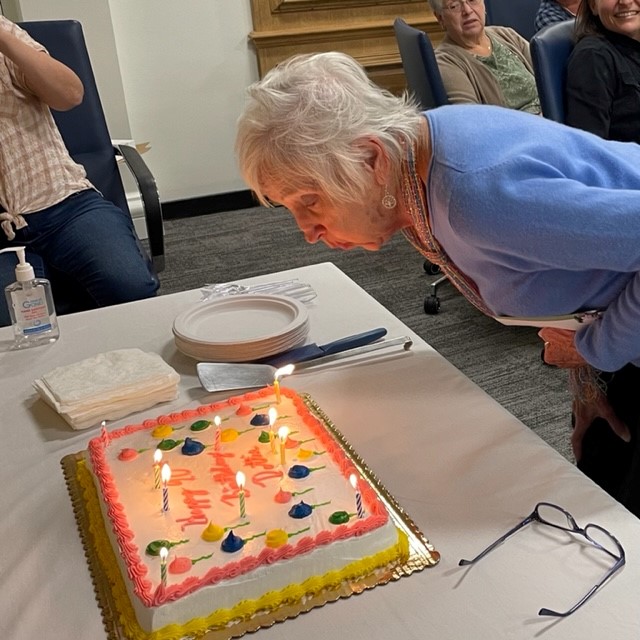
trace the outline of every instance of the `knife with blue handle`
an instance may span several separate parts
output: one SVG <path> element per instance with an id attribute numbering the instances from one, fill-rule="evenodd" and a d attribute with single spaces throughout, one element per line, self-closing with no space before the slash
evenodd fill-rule
<path id="1" fill-rule="evenodd" d="M 314 343 L 291 349 L 281 353 L 256 361 L 261 364 L 268 364 L 272 366 L 279 367 L 289 364 L 294 364 L 345 351 L 361 346 L 369 344 L 384 337 L 387 333 L 386 328 L 379 328 L 345 337 L 323 345 L 318 345 Z"/>

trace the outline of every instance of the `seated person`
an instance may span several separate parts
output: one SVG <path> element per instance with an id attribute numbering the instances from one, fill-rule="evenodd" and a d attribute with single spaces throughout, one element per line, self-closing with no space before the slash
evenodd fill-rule
<path id="1" fill-rule="evenodd" d="M 67 110 L 82 102 L 84 89 L 80 80 L 72 70 L 49 56 L 45 49 L 15 24 L 0 15 L 0 215 L 0 247 L 26 246 L 26 260 L 32 264 L 37 276 L 51 278 L 53 298 L 59 312 L 109 305 L 154 296 L 159 286 L 157 277 L 150 268 L 134 229 L 130 215 L 104 199 L 88 180 L 83 167 L 75 163 L 69 156 L 49 109 Z M 15 281 L 16 254 L 11 252 L 0 255 L 0 284 L 2 288 Z M 0 297 L 0 327 L 11 323 L 4 295 Z M 60 294 L 65 288 L 73 295 L 72 306 L 64 308 Z"/>
<path id="2" fill-rule="evenodd" d="M 637 2 L 629 3 L 628 11 L 609 0 L 583 0 L 578 11 L 575 30 L 576 42 L 568 63 L 566 94 L 566 124 L 589 131 L 606 139 L 640 143 L 640 7 Z"/>
<path id="3" fill-rule="evenodd" d="M 580 4 L 580 0 L 542 0 L 536 15 L 534 24 L 537 32 L 548 25 L 574 18 Z"/>
<path id="4" fill-rule="evenodd" d="M 485 11 L 484 0 L 428 0 L 436 18 L 446 34 L 443 41 L 436 49 L 436 58 L 449 99 L 453 103 L 473 103 L 497 105 L 538 114 L 541 110 L 527 41 L 512 29 L 504 27 L 485 27 Z"/>

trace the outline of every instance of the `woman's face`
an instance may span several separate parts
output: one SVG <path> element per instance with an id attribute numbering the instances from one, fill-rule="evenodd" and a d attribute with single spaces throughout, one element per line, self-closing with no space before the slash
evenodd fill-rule
<path id="1" fill-rule="evenodd" d="M 589 0 L 592 12 L 599 17 L 604 27 L 609 30 L 629 37 L 640 41 L 640 0 Z"/>
<path id="2" fill-rule="evenodd" d="M 470 39 L 476 39 L 483 33 L 485 24 L 485 9 L 484 0 L 443 0 L 441 13 L 436 15 L 442 27 L 450 37 L 457 43 L 463 43 Z"/>
<path id="3" fill-rule="evenodd" d="M 331 248 L 337 248 L 347 250 L 358 246 L 374 252 L 390 239 L 393 234 L 406 225 L 402 223 L 396 209 L 387 209 L 381 204 L 385 188 L 374 183 L 362 201 L 353 203 L 335 204 L 321 190 L 305 189 L 293 191 L 274 185 L 263 185 L 263 192 L 271 202 L 280 204 L 289 210 L 305 237 L 306 241 L 312 244 L 321 241 Z"/>

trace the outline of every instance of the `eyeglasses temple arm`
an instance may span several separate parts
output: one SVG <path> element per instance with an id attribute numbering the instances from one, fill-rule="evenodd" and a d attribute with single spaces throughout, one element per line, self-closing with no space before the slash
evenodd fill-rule
<path id="1" fill-rule="evenodd" d="M 530 515 L 503 535 L 477 555 L 476 557 L 471 560 L 461 559 L 458 564 L 461 566 L 467 566 L 475 563 L 481 559 L 506 540 L 535 519 L 532 514 Z"/>
<path id="2" fill-rule="evenodd" d="M 620 558 L 601 580 L 588 591 L 586 595 L 581 598 L 578 602 L 565 612 L 559 612 L 546 608 L 541 608 L 537 614 L 541 616 L 545 616 L 566 617 L 576 611 L 580 607 L 602 586 L 624 565 L 626 561 L 624 556 Z"/>

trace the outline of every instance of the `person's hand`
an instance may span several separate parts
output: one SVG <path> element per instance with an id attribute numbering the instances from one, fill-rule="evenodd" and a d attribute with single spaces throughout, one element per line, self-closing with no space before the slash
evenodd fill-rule
<path id="1" fill-rule="evenodd" d="M 603 392 L 599 390 L 595 393 L 591 393 L 589 399 L 574 397 L 572 408 L 574 417 L 574 427 L 571 439 L 572 449 L 577 462 L 581 459 L 582 452 L 582 441 L 589 427 L 596 418 L 601 418 L 605 420 L 616 435 L 626 442 L 630 442 L 630 431 L 623 421 L 616 415 Z"/>
<path id="2" fill-rule="evenodd" d="M 587 363 L 576 350 L 574 340 L 575 332 L 570 330 L 545 327 L 538 332 L 539 337 L 544 341 L 544 353 L 543 358 L 545 363 L 563 368 L 571 368 L 583 366 Z"/>

